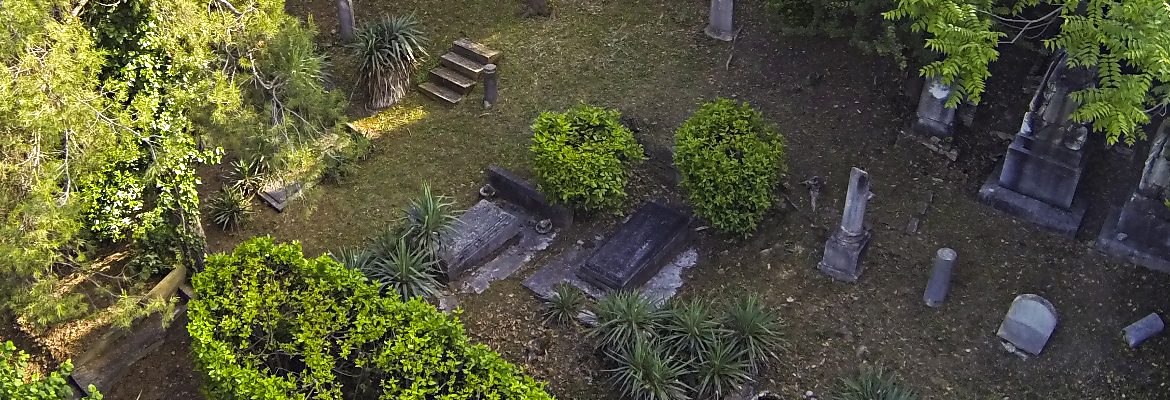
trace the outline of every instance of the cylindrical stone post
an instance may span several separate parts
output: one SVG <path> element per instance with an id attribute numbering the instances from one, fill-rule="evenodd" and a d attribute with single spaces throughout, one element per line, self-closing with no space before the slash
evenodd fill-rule
<path id="1" fill-rule="evenodd" d="M 484 79 L 484 98 L 483 105 L 485 109 L 491 108 L 496 102 L 498 98 L 498 81 L 497 68 L 495 64 L 486 64 L 483 69 Z"/>
<path id="2" fill-rule="evenodd" d="M 1132 348 L 1136 347 L 1146 340 L 1160 333 L 1164 330 L 1165 326 L 1164 322 L 1156 312 L 1151 314 L 1132 324 L 1124 328 L 1124 338 L 1127 344 Z"/>
<path id="3" fill-rule="evenodd" d="M 923 298 L 926 305 L 930 307 L 938 307 L 945 299 L 948 292 L 953 268 L 957 258 L 957 254 L 953 249 L 947 248 L 942 248 L 937 251 L 933 266 L 931 275 L 924 293 Z"/>
<path id="4" fill-rule="evenodd" d="M 352 4 L 352 0 L 338 0 L 338 10 L 339 34 L 343 42 L 351 42 L 354 38 L 354 26 L 355 22 Z"/>
<path id="5" fill-rule="evenodd" d="M 733 0 L 711 0 L 709 23 L 704 32 L 710 37 L 724 41 L 732 41 L 734 38 L 733 25 L 733 15 L 734 5 Z"/>
<path id="6" fill-rule="evenodd" d="M 870 181 L 867 172 L 855 167 L 851 170 L 849 186 L 847 190 L 846 202 L 841 223 L 841 228 L 846 234 L 855 236 L 864 233 L 864 218 L 866 211 L 868 201 L 871 194 L 870 187 Z"/>

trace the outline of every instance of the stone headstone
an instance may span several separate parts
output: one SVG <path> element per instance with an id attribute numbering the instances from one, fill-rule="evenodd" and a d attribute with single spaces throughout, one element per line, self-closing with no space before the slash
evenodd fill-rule
<path id="1" fill-rule="evenodd" d="M 957 258 L 957 254 L 953 249 L 947 248 L 941 248 L 936 253 L 932 270 L 923 298 L 926 305 L 930 307 L 938 307 L 944 301 L 949 290 L 950 282 L 953 268 Z"/>
<path id="2" fill-rule="evenodd" d="M 868 245 L 870 234 L 864 227 L 864 218 L 868 201 L 872 193 L 870 189 L 870 182 L 867 172 L 855 167 L 851 171 L 850 180 L 843 214 L 841 222 L 826 243 L 823 260 L 817 265 L 820 270 L 835 279 L 848 282 L 856 282 L 863 271 L 862 258 Z"/>
<path id="3" fill-rule="evenodd" d="M 1164 330 L 1165 326 L 1164 322 L 1157 313 L 1152 313 L 1145 317 L 1124 328 L 1123 332 L 1125 341 L 1131 348 L 1135 348 L 1145 341 L 1160 333 Z"/>
<path id="4" fill-rule="evenodd" d="M 690 218 L 678 211 L 654 202 L 647 202 L 626 220 L 591 257 L 586 260 L 577 274 L 580 278 L 603 289 L 612 291 L 636 288 L 645 283 L 661 269 L 663 263 L 676 255 L 686 245 L 690 231 L 689 226 Z"/>
<path id="5" fill-rule="evenodd" d="M 711 0 L 710 8 L 709 23 L 705 30 L 706 35 L 712 38 L 724 41 L 731 41 L 735 39 L 735 33 L 733 29 L 733 25 L 734 5 L 733 0 Z"/>
<path id="6" fill-rule="evenodd" d="M 944 84 L 937 78 L 927 78 L 920 95 L 916 113 L 917 117 L 911 128 L 916 134 L 924 136 L 948 137 L 954 135 L 954 125 L 956 113 L 956 108 L 945 106 L 952 92 L 952 87 Z"/>
<path id="7" fill-rule="evenodd" d="M 553 204 L 532 184 L 509 171 L 496 166 L 489 166 L 485 172 L 489 183 L 496 191 L 497 197 L 512 203 L 535 214 L 551 220 L 556 227 L 565 228 L 572 225 L 574 216 L 572 210 L 560 205 Z"/>
<path id="8" fill-rule="evenodd" d="M 1154 270 L 1170 273 L 1170 222 L 1170 209 L 1164 204 L 1170 198 L 1170 194 L 1167 190 L 1170 186 L 1170 120 L 1166 120 L 1159 127 L 1152 141 L 1151 150 L 1144 167 L 1143 174 L 1138 186 L 1124 205 L 1112 211 L 1098 237 L 1097 247 L 1105 253 Z"/>
<path id="9" fill-rule="evenodd" d="M 518 218 L 488 200 L 481 201 L 461 215 L 456 222 L 455 231 L 443 248 L 443 258 L 446 263 L 448 280 L 453 281 L 485 259 L 494 254 L 519 234 L 522 226 Z"/>
<path id="10" fill-rule="evenodd" d="M 1017 348 L 1033 355 L 1039 355 L 1046 345 L 1057 325 L 1058 321 L 1056 310 L 1050 302 L 1040 296 L 1032 294 L 1018 295 L 1014 300 L 997 332 L 997 336 L 1013 345 Z"/>
<path id="11" fill-rule="evenodd" d="M 303 185 L 299 182 L 295 182 L 283 187 L 261 191 L 258 195 L 264 202 L 273 208 L 278 212 L 282 212 L 287 206 L 290 201 L 301 194 L 301 190 Z"/>

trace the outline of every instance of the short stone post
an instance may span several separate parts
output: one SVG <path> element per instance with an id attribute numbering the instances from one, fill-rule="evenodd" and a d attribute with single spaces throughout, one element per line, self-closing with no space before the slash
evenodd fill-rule
<path id="1" fill-rule="evenodd" d="M 734 6 L 733 0 L 711 0 L 709 20 L 709 24 L 704 31 L 709 37 L 724 41 L 732 41 L 734 38 L 733 24 Z"/>
<path id="2" fill-rule="evenodd" d="M 1152 313 L 1147 316 L 1126 327 L 1123 331 L 1125 341 L 1131 348 L 1135 348 L 1148 339 L 1160 333 L 1164 330 L 1165 326 L 1164 322 L 1157 313 Z"/>
<path id="3" fill-rule="evenodd" d="M 957 254 L 953 249 L 947 248 L 942 248 L 937 251 L 933 266 L 931 275 L 924 293 L 923 298 L 926 305 L 930 307 L 938 307 L 944 301 L 949 290 L 949 286 L 953 268 L 957 258 Z"/>
<path id="4" fill-rule="evenodd" d="M 486 109 L 490 109 L 496 102 L 498 98 L 498 81 L 497 68 L 495 64 L 486 64 L 483 69 L 484 79 L 484 94 L 483 107 Z"/>
<path id="5" fill-rule="evenodd" d="M 868 200 L 872 196 L 868 174 L 864 170 L 854 167 L 851 172 L 846 201 L 841 223 L 826 243 L 823 260 L 817 265 L 819 269 L 834 279 L 850 282 L 856 282 L 863 271 L 861 260 L 867 247 L 871 235 L 864 227 L 864 218 Z"/>
<path id="6" fill-rule="evenodd" d="M 338 10 L 339 34 L 343 42 L 347 43 L 352 41 L 354 38 L 354 28 L 355 22 L 352 4 L 352 0 L 338 0 Z"/>

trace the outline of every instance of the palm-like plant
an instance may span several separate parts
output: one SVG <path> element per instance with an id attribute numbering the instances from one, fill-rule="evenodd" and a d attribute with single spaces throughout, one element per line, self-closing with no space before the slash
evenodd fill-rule
<path id="1" fill-rule="evenodd" d="M 411 241 L 437 257 L 442 248 L 445 241 L 452 231 L 457 220 L 454 203 L 449 197 L 433 194 L 429 184 L 423 184 L 421 196 L 413 200 L 410 205 L 405 211 L 405 231 Z"/>
<path id="2" fill-rule="evenodd" d="M 247 160 L 241 159 L 231 162 L 231 186 L 246 195 L 252 195 L 259 191 L 262 187 L 266 179 L 266 175 L 269 169 L 269 165 L 263 156 L 258 156 Z"/>
<path id="3" fill-rule="evenodd" d="M 751 379 L 748 372 L 750 366 L 748 362 L 746 352 L 727 339 L 715 339 L 700 356 L 695 373 L 696 389 L 700 398 L 708 398 L 721 399 L 738 388 Z"/>
<path id="4" fill-rule="evenodd" d="M 719 336 L 725 333 L 718 322 L 712 317 L 708 303 L 698 298 L 689 301 L 677 302 L 668 308 L 668 317 L 664 325 L 664 338 L 666 343 L 679 353 L 695 358 L 704 353 Z"/>
<path id="5" fill-rule="evenodd" d="M 242 223 L 245 222 L 252 212 L 251 197 L 246 195 L 240 190 L 233 187 L 224 187 L 217 196 L 212 198 L 209 202 L 210 215 L 214 223 L 224 230 L 239 228 Z"/>
<path id="6" fill-rule="evenodd" d="M 763 304 L 759 297 L 753 294 L 739 300 L 733 304 L 726 317 L 726 327 L 732 331 L 732 337 L 738 347 L 746 352 L 752 372 L 758 372 L 765 363 L 778 358 L 777 351 L 784 343 L 778 320 Z"/>
<path id="7" fill-rule="evenodd" d="M 917 394 L 901 385 L 894 374 L 881 369 L 865 368 L 856 378 L 843 378 L 841 382 L 842 388 L 838 394 L 832 398 L 835 400 L 918 400 Z"/>
<path id="8" fill-rule="evenodd" d="M 355 42 L 349 46 L 358 60 L 358 71 L 370 97 L 370 107 L 376 109 L 386 108 L 394 104 L 404 96 L 410 81 L 410 77 L 426 54 L 424 47 L 427 40 L 421 30 L 418 20 L 412 15 L 404 16 L 386 16 L 359 31 Z"/>
<path id="9" fill-rule="evenodd" d="M 640 293 L 632 291 L 620 291 L 606 296 L 598 301 L 596 314 L 597 320 L 597 326 L 589 330 L 588 336 L 595 340 L 598 348 L 612 352 L 620 351 L 638 339 L 648 339 L 660 325 L 664 317 L 664 312 L 648 300 L 642 297 Z"/>
<path id="10" fill-rule="evenodd" d="M 412 245 L 405 237 L 400 237 L 394 246 L 385 253 L 375 257 L 373 261 L 368 263 L 362 271 L 368 278 L 380 283 L 384 291 L 393 291 L 404 299 L 410 299 L 416 297 L 433 298 L 437 296 L 441 284 L 436 279 L 436 268 L 437 262 L 428 255 L 425 250 Z"/>
<path id="11" fill-rule="evenodd" d="M 612 373 L 611 382 L 614 388 L 626 398 L 637 400 L 688 400 L 691 388 L 681 380 L 689 373 L 684 364 L 657 342 L 643 337 L 638 337 L 625 349 L 616 354 L 617 367 L 606 371 Z"/>
<path id="12" fill-rule="evenodd" d="M 580 290 L 565 281 L 555 286 L 551 297 L 545 301 L 544 322 L 554 321 L 561 324 L 567 324 L 573 322 L 579 313 L 583 310 L 586 301 L 585 294 Z"/>
<path id="13" fill-rule="evenodd" d="M 362 249 L 347 248 L 334 252 L 330 252 L 329 256 L 346 267 L 354 270 L 363 271 L 371 265 L 375 258 L 372 252 Z"/>

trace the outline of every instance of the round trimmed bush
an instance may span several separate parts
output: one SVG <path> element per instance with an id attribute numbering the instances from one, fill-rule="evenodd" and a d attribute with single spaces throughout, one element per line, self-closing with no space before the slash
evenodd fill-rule
<path id="1" fill-rule="evenodd" d="M 534 122 L 532 128 L 534 132 L 532 151 L 535 159 L 533 168 L 541 191 L 554 201 L 587 210 L 611 210 L 620 207 L 627 195 L 625 188 L 631 166 L 644 160 L 643 149 L 634 138 L 632 131 L 620 123 L 620 112 L 587 105 L 580 105 L 564 113 L 543 112 Z"/>
<path id="2" fill-rule="evenodd" d="M 784 138 L 755 110 L 746 102 L 740 103 L 726 99 L 719 99 L 704 105 L 676 131 L 674 162 L 682 177 L 681 184 L 697 214 L 719 230 L 748 236 L 754 231 L 773 202 L 773 191 L 786 171 Z"/>

